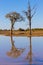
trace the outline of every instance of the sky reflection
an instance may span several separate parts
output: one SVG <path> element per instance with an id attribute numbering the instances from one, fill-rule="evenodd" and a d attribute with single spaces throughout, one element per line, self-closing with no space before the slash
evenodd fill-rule
<path id="1" fill-rule="evenodd" d="M 1 62 L 5 63 L 3 62 L 10 63 L 23 63 L 23 65 L 26 64 L 31 64 L 35 63 L 35 64 L 39 63 L 43 63 L 43 51 L 42 53 L 43 45 L 43 37 L 14 37 L 4 36 L 0 36 L 0 62 L 3 63 Z"/>

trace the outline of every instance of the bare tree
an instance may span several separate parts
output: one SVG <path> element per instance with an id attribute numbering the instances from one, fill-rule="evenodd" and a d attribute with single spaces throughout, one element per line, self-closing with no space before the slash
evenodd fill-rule
<path id="1" fill-rule="evenodd" d="M 33 8 L 32 10 L 31 8 L 29 0 L 28 2 L 28 10 L 26 11 L 22 11 L 24 12 L 26 16 L 29 21 L 29 22 L 30 34 L 31 36 L 31 22 L 32 18 L 35 14 L 36 12 L 36 8 L 34 4 Z M 33 9 L 35 11 L 32 13 Z"/>
<path id="2" fill-rule="evenodd" d="M 12 12 L 12 13 L 5 14 L 7 15 L 5 17 L 10 19 L 11 23 L 11 36 L 12 34 L 14 26 L 15 21 L 16 22 L 24 20 L 23 19 L 23 18 L 20 14 L 16 12 Z"/>

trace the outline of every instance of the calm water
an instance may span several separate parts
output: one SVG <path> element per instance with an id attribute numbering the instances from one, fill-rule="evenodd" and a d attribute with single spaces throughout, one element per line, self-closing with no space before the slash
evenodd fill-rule
<path id="1" fill-rule="evenodd" d="M 15 37 L 5 36 L 1 36 L 0 34 L 0 65 L 36 65 L 40 64 L 38 65 L 43 65 L 43 37 Z"/>

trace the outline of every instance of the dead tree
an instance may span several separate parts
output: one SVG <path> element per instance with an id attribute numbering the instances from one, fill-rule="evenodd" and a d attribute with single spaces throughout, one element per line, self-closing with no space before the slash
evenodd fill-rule
<path id="1" fill-rule="evenodd" d="M 32 34 L 31 31 L 31 21 L 36 12 L 36 6 L 35 8 L 36 4 L 34 6 L 32 10 L 31 8 L 29 0 L 28 2 L 28 10 L 27 11 L 23 11 L 25 14 L 29 22 L 29 23 L 30 35 Z M 33 9 L 34 11 L 32 14 Z"/>

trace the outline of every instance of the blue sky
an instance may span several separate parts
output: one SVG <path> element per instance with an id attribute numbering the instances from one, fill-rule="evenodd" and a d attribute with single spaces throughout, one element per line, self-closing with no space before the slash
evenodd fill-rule
<path id="1" fill-rule="evenodd" d="M 5 17 L 6 14 L 12 12 L 16 11 L 17 12 L 22 14 L 23 9 L 24 10 L 27 10 L 28 4 L 28 0 L 0 0 L 0 29 L 10 29 L 10 20 L 6 18 Z M 37 4 L 36 3 L 37 8 L 36 14 L 32 19 L 32 28 L 43 28 L 43 0 L 30 0 L 31 5 L 31 9 L 35 4 L 36 2 Z M 14 28 L 16 29 L 20 28 L 24 28 L 24 29 L 29 27 L 28 22 L 29 21 L 24 21 L 26 22 L 19 22 L 15 23 Z"/>

